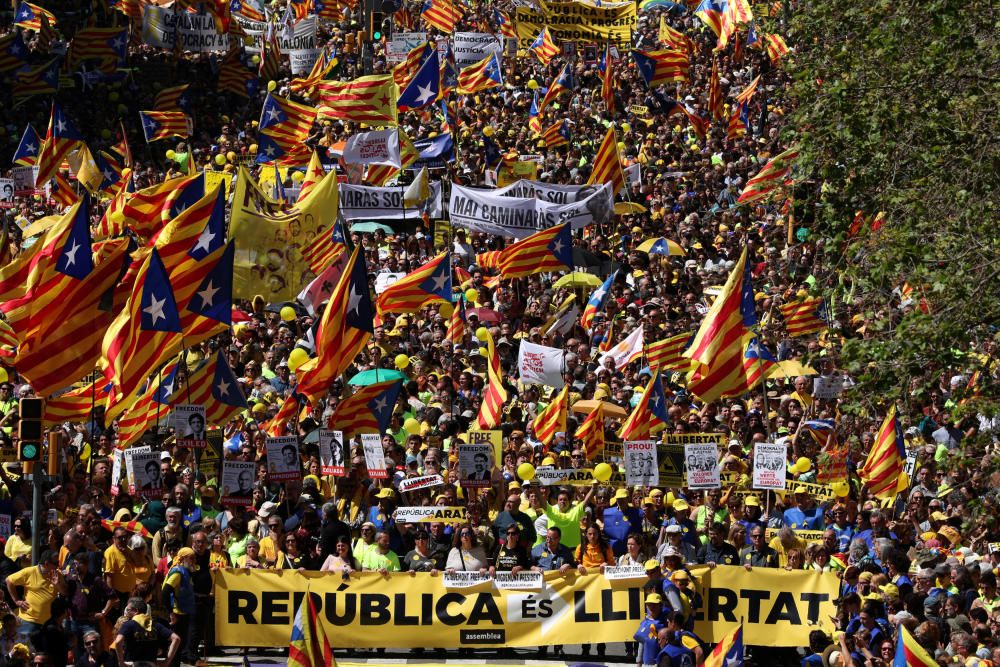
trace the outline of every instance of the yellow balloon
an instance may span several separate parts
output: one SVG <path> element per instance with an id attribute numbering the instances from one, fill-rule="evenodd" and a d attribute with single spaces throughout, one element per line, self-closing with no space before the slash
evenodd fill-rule
<path id="1" fill-rule="evenodd" d="M 110 139 L 112 135 L 110 130 L 106 128 L 105 128 L 101 130 L 101 137 L 104 139 Z"/>
<path id="2" fill-rule="evenodd" d="M 224 165 L 226 162 L 226 156 L 222 154 L 217 154 L 214 159 L 216 164 L 220 166 Z"/>
<path id="3" fill-rule="evenodd" d="M 6 369 L 2 367 L 0 367 L 0 383 L 5 382 L 7 382 L 9 378 L 8 373 Z"/>
<path id="4" fill-rule="evenodd" d="M 296 319 L 296 312 L 294 308 L 290 306 L 283 306 L 280 311 L 280 316 L 283 321 L 288 322 L 292 321 Z"/>
<path id="5" fill-rule="evenodd" d="M 626 146 L 624 142 L 618 142 L 617 147 L 619 152 L 623 152 L 625 150 Z"/>
<path id="6" fill-rule="evenodd" d="M 297 183 L 303 181 L 304 177 L 303 173 L 298 171 L 293 171 L 291 177 L 292 180 Z"/>
<path id="7" fill-rule="evenodd" d="M 119 210 L 112 212 L 110 219 L 117 224 L 121 223 L 125 220 L 125 216 L 123 212 Z"/>
<path id="8" fill-rule="evenodd" d="M 397 354 L 394 360 L 395 366 L 400 370 L 404 370 L 410 365 L 410 361 L 409 357 L 405 354 Z"/>
<path id="9" fill-rule="evenodd" d="M 831 483 L 831 488 L 834 493 L 836 497 L 846 497 L 850 491 L 850 487 L 848 482 L 842 480 Z"/>
<path id="10" fill-rule="evenodd" d="M 237 157 L 235 152 L 231 151 L 229 151 L 226 155 L 227 160 L 231 162 L 235 161 L 236 157 Z"/>
<path id="11" fill-rule="evenodd" d="M 476 338 L 480 341 L 485 342 L 488 338 L 489 335 L 487 327 L 480 327 L 475 331 Z"/>
<path id="12" fill-rule="evenodd" d="M 474 288 L 469 288 L 465 293 L 465 297 L 467 301 L 474 303 L 478 301 L 479 296 L 478 291 Z"/>
<path id="13" fill-rule="evenodd" d="M 601 463 L 596 465 L 593 471 L 593 478 L 600 482 L 606 482 L 611 478 L 613 471 L 610 465 L 606 463 Z"/>
<path id="14" fill-rule="evenodd" d="M 291 371 L 294 372 L 304 363 L 309 360 L 309 355 L 303 348 L 296 348 L 291 351 L 288 360 L 288 364 Z"/>
<path id="15" fill-rule="evenodd" d="M 527 87 L 531 90 L 535 90 L 539 87 L 539 83 L 534 79 L 530 79 L 527 83 Z"/>
<path id="16" fill-rule="evenodd" d="M 415 435 L 420 433 L 420 422 L 416 419 L 412 417 L 405 419 L 403 427 L 406 432 L 411 435 Z"/>
<path id="17" fill-rule="evenodd" d="M 493 136 L 495 133 L 495 129 L 491 126 L 486 126 L 483 130 L 482 132 L 484 136 L 489 137 Z"/>
<path id="18" fill-rule="evenodd" d="M 519 465 L 517 469 L 517 475 L 524 481 L 529 481 L 535 478 L 535 467 L 530 463 L 526 462 Z"/>
<path id="19" fill-rule="evenodd" d="M 256 65 L 260 63 L 260 57 L 259 55 L 255 55 L 251 57 L 251 62 Z"/>
<path id="20" fill-rule="evenodd" d="M 167 150 L 165 155 L 168 160 L 174 160 L 176 157 L 176 152 L 173 150 Z"/>
<path id="21" fill-rule="evenodd" d="M 267 85 L 267 89 L 269 92 L 273 92 L 277 87 L 277 82 L 273 80 L 270 80 Z"/>
<path id="22" fill-rule="evenodd" d="M 812 468 L 812 462 L 808 458 L 804 457 L 800 457 L 796 462 L 795 466 L 799 473 L 804 473 L 810 471 Z"/>
<path id="23" fill-rule="evenodd" d="M 627 133 L 631 132 L 631 126 L 627 123 L 623 123 L 622 126 L 622 132 Z"/>
<path id="24" fill-rule="evenodd" d="M 454 308 L 452 304 L 448 303 L 443 303 L 439 308 L 439 312 L 442 317 L 446 318 L 450 318 L 454 312 Z"/>
<path id="25" fill-rule="evenodd" d="M 251 144 L 248 148 L 249 152 L 252 154 L 256 154 L 258 150 L 258 145 L 256 144 Z"/>

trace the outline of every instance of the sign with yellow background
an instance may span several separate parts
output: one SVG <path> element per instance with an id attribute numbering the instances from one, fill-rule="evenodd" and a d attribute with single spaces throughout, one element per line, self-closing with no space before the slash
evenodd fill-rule
<path id="1" fill-rule="evenodd" d="M 626 46 L 631 43 L 632 33 L 637 27 L 637 6 L 636 2 L 604 3 L 598 6 L 578 1 L 551 3 L 538 0 L 538 9 L 521 6 L 516 7 L 515 23 L 519 41 L 519 48 L 528 49 L 543 27 L 548 27 L 551 37 L 557 44 L 562 41 L 597 43 L 603 45 L 609 41 L 616 44 Z"/>
<path id="2" fill-rule="evenodd" d="M 294 614 L 307 590 L 313 596 L 323 625 L 334 647 L 382 648 L 506 646 L 517 647 L 627 641 L 644 616 L 644 593 L 635 580 L 610 581 L 600 574 L 546 573 L 543 590 L 499 590 L 490 582 L 448 590 L 442 577 L 424 573 L 383 575 L 373 572 L 354 573 L 348 578 L 332 573 L 227 569 L 214 572 L 217 641 L 226 646 L 287 647 Z M 701 565 L 691 570 L 698 580 L 705 604 L 696 621 L 695 632 L 706 641 L 717 641 L 743 619 L 747 644 L 786 647 L 807 645 L 809 632 L 824 625 L 834 613 L 839 580 L 831 573 L 722 566 L 710 570 Z"/>

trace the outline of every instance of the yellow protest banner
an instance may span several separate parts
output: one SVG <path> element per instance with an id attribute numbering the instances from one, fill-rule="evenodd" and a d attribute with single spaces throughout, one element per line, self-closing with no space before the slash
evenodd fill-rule
<path id="1" fill-rule="evenodd" d="M 225 189 L 227 199 L 231 192 L 232 188 L 233 174 L 225 172 L 210 170 L 206 170 L 202 173 L 204 174 L 206 191 L 214 190 L 220 183 Z"/>
<path id="2" fill-rule="evenodd" d="M 630 105 L 628 109 L 630 113 L 631 113 L 637 116 L 644 117 L 649 114 L 649 110 L 648 106 L 642 105 Z"/>
<path id="3" fill-rule="evenodd" d="M 575 1 L 550 3 L 543 0 L 537 0 L 538 9 L 521 6 L 516 7 L 515 19 L 520 49 L 528 49 L 543 27 L 547 26 L 553 41 L 588 42 L 602 44 L 610 41 L 626 48 L 631 42 L 632 33 L 637 27 L 637 4 L 633 2 L 603 3 L 599 7 L 588 3 Z"/>
<path id="4" fill-rule="evenodd" d="M 451 248 L 452 240 L 452 227 L 449 220 L 438 219 L 434 221 L 433 225 L 434 235 L 434 246 L 435 250 L 445 250 Z"/>
<path id="5" fill-rule="evenodd" d="M 536 180 L 538 164 L 533 161 L 518 161 L 501 163 L 497 169 L 497 187 L 505 187 L 512 184 L 521 179 L 528 180 Z"/>
<path id="6" fill-rule="evenodd" d="M 825 531 L 821 530 L 803 530 L 795 529 L 794 532 L 795 536 L 807 542 L 821 542 Z M 777 536 L 779 531 L 777 529 L 769 528 L 765 530 L 765 537 L 768 541 Z"/>
<path id="7" fill-rule="evenodd" d="M 479 578 L 447 588 L 444 576 L 395 574 L 384 577 L 374 572 L 352 573 L 348 578 L 334 573 L 227 569 L 214 571 L 217 642 L 225 646 L 286 647 L 294 615 L 307 588 L 313 595 L 321 622 L 334 647 L 381 648 L 501 646 L 518 647 L 599 642 L 621 642 L 629 639 L 644 616 L 641 580 L 609 581 L 602 574 L 546 573 L 544 589 L 519 589 Z M 701 567 L 694 569 L 705 604 L 696 618 L 695 632 L 706 641 L 718 641 L 743 618 L 746 643 L 767 646 L 807 646 L 809 631 L 823 626 L 835 612 L 838 579 L 831 573 L 755 568 L 751 573 L 741 567 L 720 566 L 712 570 Z"/>
<path id="8" fill-rule="evenodd" d="M 789 483 L 789 490 L 796 492 L 801 486 L 808 493 L 814 497 L 819 502 L 831 502 L 835 500 L 836 496 L 832 488 L 826 484 L 809 483 L 796 481 Z M 778 491 L 779 495 L 784 495 L 784 494 Z"/>
<path id="9" fill-rule="evenodd" d="M 284 210 L 261 190 L 245 169 L 241 168 L 234 193 L 230 226 L 231 234 L 236 241 L 233 289 L 234 297 L 249 299 L 260 293 L 268 303 L 293 300 L 313 275 L 302 255 L 302 250 L 317 233 L 335 221 L 338 207 L 338 189 L 335 171 L 328 173 L 307 197 L 288 210 Z"/>

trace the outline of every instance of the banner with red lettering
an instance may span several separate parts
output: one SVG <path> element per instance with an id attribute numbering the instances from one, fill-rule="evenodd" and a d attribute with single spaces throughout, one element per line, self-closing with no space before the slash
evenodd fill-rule
<path id="1" fill-rule="evenodd" d="M 526 341 L 522 341 L 519 348 L 518 361 L 519 379 L 524 384 L 541 384 L 560 389 L 565 385 L 562 375 L 564 351 L 560 349 L 534 344 Z"/>

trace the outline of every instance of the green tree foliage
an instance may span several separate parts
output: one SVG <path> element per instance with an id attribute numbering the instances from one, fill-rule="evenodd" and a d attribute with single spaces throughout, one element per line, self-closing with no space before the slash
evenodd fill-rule
<path id="1" fill-rule="evenodd" d="M 847 334 L 842 363 L 860 381 L 857 395 L 904 398 L 914 389 L 956 369 L 989 362 L 1000 315 L 1000 233 L 996 206 L 1000 183 L 1000 6 L 989 0 L 876 0 L 872 2 L 825 3 L 809 0 L 794 8 L 790 33 L 797 50 L 791 68 L 795 106 L 793 129 L 802 148 L 801 173 L 808 179 L 798 205 L 809 210 L 809 223 L 824 242 L 825 261 L 832 271 L 826 284 L 841 305 L 841 321 Z M 898 308 L 892 291 L 905 281 L 915 288 L 915 300 L 924 299 L 930 311 Z M 870 216 L 885 211 L 885 225 L 874 233 L 867 224 L 853 238 L 849 231 L 858 209 Z M 854 333 L 864 319 L 864 333 Z"/>

